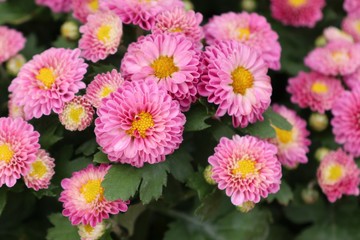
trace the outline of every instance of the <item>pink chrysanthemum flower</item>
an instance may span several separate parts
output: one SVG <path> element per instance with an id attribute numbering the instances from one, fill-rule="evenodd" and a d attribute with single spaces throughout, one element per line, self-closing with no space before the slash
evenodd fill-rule
<path id="1" fill-rule="evenodd" d="M 0 187 L 4 184 L 9 187 L 14 186 L 17 180 L 28 172 L 32 163 L 36 158 L 36 153 L 40 147 L 38 143 L 40 134 L 34 130 L 33 126 L 29 124 L 20 118 L 8 118 L 2 117 L 0 120 Z"/>
<path id="2" fill-rule="evenodd" d="M 334 102 L 332 110 L 333 118 L 331 122 L 333 132 L 335 136 L 335 141 L 340 144 L 344 144 L 344 149 L 351 154 L 356 157 L 360 156 L 360 98 L 360 88 L 355 88 L 351 91 L 344 91 L 342 95 Z"/>
<path id="3" fill-rule="evenodd" d="M 201 13 L 196 13 L 192 10 L 188 11 L 180 7 L 165 11 L 158 14 L 155 19 L 155 23 L 152 29 L 152 33 L 159 33 L 168 32 L 172 33 L 179 32 L 183 34 L 187 37 L 191 39 L 196 43 L 199 44 L 202 39 L 203 39 L 204 35 L 202 27 L 200 25 L 202 21 L 203 17 Z"/>
<path id="4" fill-rule="evenodd" d="M 43 115 L 49 115 L 52 109 L 55 113 L 59 113 L 63 107 L 64 103 L 68 102 L 73 99 L 76 93 L 87 86 L 82 81 L 83 77 L 86 72 L 87 65 L 80 57 L 80 49 L 73 50 L 60 48 L 51 48 L 38 55 L 36 55 L 28 62 L 23 66 L 18 75 L 12 82 L 8 90 L 13 93 L 13 101 L 19 106 L 23 106 L 26 119 L 39 118 Z"/>
<path id="5" fill-rule="evenodd" d="M 186 118 L 180 111 L 179 103 L 172 99 L 164 87 L 160 86 L 150 79 L 144 81 L 135 81 L 131 82 L 125 81 L 121 87 L 107 98 L 102 101 L 102 105 L 98 109 L 97 113 L 99 117 L 95 121 L 95 132 L 98 144 L 101 146 L 111 161 L 124 163 L 128 163 L 136 167 L 142 167 L 144 163 L 154 164 L 165 160 L 165 156 L 174 152 L 179 146 L 183 139 L 182 135 Z"/>
<path id="6" fill-rule="evenodd" d="M 52 178 L 55 173 L 54 168 L 55 166 L 54 159 L 50 157 L 48 153 L 45 150 L 39 149 L 36 155 L 36 160 L 31 164 L 30 169 L 26 175 L 24 175 L 24 179 L 25 183 L 28 188 L 33 188 L 36 192 L 40 189 L 47 189 L 49 186 Z"/>
<path id="7" fill-rule="evenodd" d="M 327 197 L 330 202 L 334 202 L 342 197 L 342 195 L 353 195 L 357 196 L 359 195 L 360 171 L 352 157 L 347 155 L 343 150 L 339 149 L 339 150 L 328 153 L 320 163 L 320 165 L 317 171 L 317 176 L 318 182 L 322 190 Z"/>
<path id="8" fill-rule="evenodd" d="M 122 23 L 119 17 L 115 14 L 109 11 L 101 12 L 94 14 L 88 16 L 87 23 L 80 27 L 79 31 L 83 34 L 79 42 L 79 47 L 82 51 L 82 55 L 85 59 L 90 60 L 94 62 L 105 59 L 108 55 L 117 53 L 118 48 L 122 35 Z"/>
<path id="9" fill-rule="evenodd" d="M 13 29 L 11 29 L 5 26 L 0 26 L 0 64 L 1 64 L 17 54 L 18 52 L 24 48 L 26 40 L 23 35 L 19 32 Z"/>
<path id="10" fill-rule="evenodd" d="M 234 127 L 246 127 L 249 123 L 253 123 L 259 120 L 263 120 L 262 114 L 270 105 L 272 90 L 270 78 L 267 74 L 268 68 L 264 62 L 253 49 L 236 41 L 223 41 L 214 45 L 206 47 L 204 54 L 204 61 L 205 71 L 198 85 L 198 90 L 200 95 L 207 97 L 209 102 L 218 105 L 216 116 L 219 117 L 223 116 L 227 113 L 231 116 Z"/>
<path id="11" fill-rule="evenodd" d="M 325 75 L 334 75 L 332 76 L 341 75 L 345 75 L 353 73 L 360 65 L 360 44 L 353 44 L 345 42 L 333 42 L 321 48 L 317 48 L 310 52 L 305 59 L 305 64 L 313 70 L 321 73 Z"/>
<path id="12" fill-rule="evenodd" d="M 96 75 L 94 79 L 88 86 L 86 90 L 86 94 L 85 96 L 95 108 L 96 108 L 100 107 L 102 100 L 107 97 L 113 92 L 117 90 L 122 84 L 124 81 L 121 74 L 114 69 L 110 72 L 105 73 Z"/>
<path id="13" fill-rule="evenodd" d="M 331 27 L 333 26 L 325 28 L 323 34 L 327 42 L 327 43 L 334 42 L 339 42 L 337 41 L 344 42 L 353 43 L 354 41 L 353 37 L 347 33 L 335 27 Z"/>
<path id="14" fill-rule="evenodd" d="M 358 0 L 345 0 L 344 3 L 344 9 L 345 9 L 347 13 L 352 14 L 360 14 L 360 1 Z"/>
<path id="15" fill-rule="evenodd" d="M 285 166 L 289 168 L 295 168 L 300 163 L 307 163 L 308 159 L 306 155 L 309 151 L 310 140 L 308 138 L 310 134 L 306 127 L 306 121 L 297 116 L 295 111 L 289 109 L 284 106 L 274 105 L 273 108 L 274 111 L 279 114 L 283 117 L 294 127 L 289 131 L 285 130 L 272 126 L 276 134 L 276 138 L 270 139 L 268 140 L 274 144 L 278 147 L 278 151 L 277 155 L 280 162 Z"/>
<path id="16" fill-rule="evenodd" d="M 93 119 L 94 111 L 94 110 L 90 102 L 83 96 L 77 96 L 69 102 L 66 103 L 63 108 L 59 114 L 59 118 L 60 122 L 64 125 L 67 130 L 72 131 L 81 131 L 87 128 L 91 123 Z"/>
<path id="17" fill-rule="evenodd" d="M 81 239 L 82 240 L 96 240 L 101 238 L 105 232 L 106 230 L 106 225 L 104 221 L 100 222 L 102 223 L 98 223 L 95 227 L 90 226 L 89 224 L 85 225 L 82 224 L 78 225 L 78 233 Z"/>
<path id="18" fill-rule="evenodd" d="M 256 138 L 252 136 L 247 136 L 241 137 L 236 135 L 231 139 L 222 137 L 219 144 L 215 148 L 215 154 L 209 157 L 208 161 L 212 166 L 212 177 L 218 184 L 218 188 L 222 190 L 226 189 L 226 195 L 231 197 L 231 202 L 235 205 L 241 205 L 245 202 L 251 202 L 258 203 L 261 197 L 266 198 L 269 193 L 274 193 L 279 190 L 282 175 L 281 170 L 281 165 L 276 156 L 277 150 L 274 145 L 262 140 Z"/>
<path id="19" fill-rule="evenodd" d="M 360 13 L 355 15 L 350 15 L 344 18 L 342 22 L 342 29 L 349 34 L 354 38 L 356 42 L 360 42 Z"/>
<path id="20" fill-rule="evenodd" d="M 304 73 L 306 72 L 301 72 L 295 77 L 289 79 L 288 84 L 287 90 L 291 95 L 291 101 L 296 104 L 297 104 L 302 108 L 310 107 L 311 110 L 323 113 L 327 110 L 330 110 L 332 106 L 334 101 L 339 97 L 344 90 L 341 83 L 338 79 L 322 75 L 316 72 Z"/>
<path id="21" fill-rule="evenodd" d="M 104 190 L 101 184 L 110 167 L 106 165 L 101 165 L 96 167 L 91 164 L 88 167 L 80 171 L 73 173 L 71 178 L 66 178 L 62 180 L 61 185 L 64 190 L 62 192 L 59 199 L 63 204 L 64 209 L 61 213 L 65 216 L 68 217 L 73 225 L 83 224 L 94 227 L 104 219 L 108 219 L 110 214 L 117 214 L 120 212 L 127 212 L 129 201 L 118 200 L 112 201 L 107 200 L 104 195 Z"/>
<path id="22" fill-rule="evenodd" d="M 191 103 L 195 102 L 197 98 L 197 90 L 196 86 L 200 76 L 200 51 L 195 48 L 193 42 L 181 34 L 174 34 L 162 33 L 160 34 L 153 34 L 140 38 L 137 42 L 130 45 L 121 63 L 121 71 L 126 79 L 134 81 L 146 79 L 150 79 L 157 82 L 160 86 L 164 86 L 175 100 L 179 101 L 180 105 L 182 111 L 187 111 L 190 107 Z"/>
<path id="23" fill-rule="evenodd" d="M 14 118 L 20 118 L 25 119 L 25 114 L 22 106 L 20 106 L 16 105 L 12 99 L 12 95 L 9 95 L 8 107 L 9 113 L 9 117 Z"/>
<path id="24" fill-rule="evenodd" d="M 322 10 L 325 5 L 325 0 L 271 0 L 271 4 L 270 8 L 271 8 L 272 17 L 276 19 L 285 25 L 288 25 L 298 27 L 306 27 L 313 28 L 317 22 L 323 18 Z"/>
<path id="25" fill-rule="evenodd" d="M 266 18 L 255 13 L 249 13 L 245 12 L 239 13 L 229 12 L 231 13 L 226 13 L 219 16 L 214 16 L 204 27 L 205 35 L 207 43 L 213 44 L 218 40 L 236 40 L 255 49 L 258 53 L 268 65 L 269 68 L 276 70 L 280 70 L 280 63 L 281 47 L 278 41 L 278 34 L 272 30 L 270 25 L 267 21 Z"/>
<path id="26" fill-rule="evenodd" d="M 72 2 L 73 16 L 77 19 L 83 23 L 86 23 L 87 19 L 88 16 L 97 12 L 102 9 L 100 6 L 99 0 L 72 0 Z"/>
<path id="27" fill-rule="evenodd" d="M 344 81 L 349 88 L 352 89 L 353 89 L 360 86 L 360 66 L 355 72 L 349 75 L 347 75 L 343 77 Z"/>
<path id="28" fill-rule="evenodd" d="M 145 1 L 133 0 L 100 0 L 101 6 L 105 9 L 109 9 L 116 13 L 121 19 L 125 24 L 130 24 L 139 25 L 142 29 L 146 30 L 150 30 L 154 24 L 156 15 L 166 10 L 171 9 L 175 7 L 183 7 L 183 2 L 180 0 L 149 0 Z"/>
<path id="29" fill-rule="evenodd" d="M 36 0 L 36 4 L 45 6 L 49 7 L 52 11 L 57 13 L 62 12 L 70 12 L 71 10 L 71 6 L 72 0 Z"/>

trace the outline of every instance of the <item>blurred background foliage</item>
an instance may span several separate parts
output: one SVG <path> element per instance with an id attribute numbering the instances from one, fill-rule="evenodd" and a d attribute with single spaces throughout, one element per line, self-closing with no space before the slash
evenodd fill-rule
<path id="1" fill-rule="evenodd" d="M 290 239 L 303 240 L 353 240 L 360 239 L 359 222 L 360 215 L 359 198 L 353 197 L 345 197 L 333 204 L 329 203 L 316 185 L 316 171 L 318 163 L 314 156 L 315 150 L 322 146 L 336 150 L 337 146 L 329 127 L 322 133 L 311 131 L 311 151 L 308 155 L 310 162 L 293 170 L 283 169 L 283 179 L 280 192 L 259 203 L 250 213 L 242 213 L 235 208 L 225 194 L 206 182 L 203 177 L 203 171 L 207 164 L 207 159 L 222 136 L 231 137 L 234 133 L 242 134 L 249 133 L 265 138 L 274 134 L 268 124 L 258 124 L 242 130 L 229 127 L 230 119 L 225 118 L 220 122 L 211 118 L 214 108 L 202 99 L 191 108 L 187 114 L 187 122 L 184 142 L 179 149 L 163 163 L 137 170 L 122 165 L 112 168 L 111 173 L 106 183 L 106 196 L 110 198 L 134 196 L 128 213 L 115 216 L 108 222 L 112 225 L 102 239 L 130 239 L 139 240 L 152 239 L 181 240 L 187 239 L 202 240 L 262 239 L 275 240 L 286 240 Z M 49 189 L 36 192 L 25 188 L 24 184 L 20 182 L 12 189 L 0 188 L 0 239 L 36 240 L 40 239 L 67 240 L 78 239 L 77 230 L 60 213 L 62 209 L 58 199 L 61 179 L 71 176 L 72 172 L 82 169 L 92 162 L 102 163 L 108 161 L 105 155 L 99 151 L 93 131 L 93 126 L 82 132 L 70 132 L 65 130 L 54 114 L 30 121 L 41 134 L 41 147 L 47 149 L 56 160 L 55 176 Z M 273 102 L 287 105 L 296 110 L 306 121 L 311 112 L 307 110 L 301 110 L 289 102 L 289 96 L 285 90 L 288 78 L 295 75 L 301 70 L 306 70 L 303 61 L 304 56 L 315 46 L 315 40 L 327 26 L 339 26 L 345 14 L 342 8 L 343 0 L 328 0 L 327 5 L 323 11 L 325 17 L 313 29 L 288 27 L 270 18 L 269 0 L 257 0 L 255 12 L 265 16 L 279 35 L 282 48 L 282 67 L 280 71 L 269 71 L 274 91 L 272 98 Z M 9 0 L 0 4 L 0 25 L 4 24 L 21 31 L 27 38 L 26 48 L 21 52 L 28 61 L 34 55 L 52 46 L 74 48 L 78 42 L 65 39 L 60 34 L 60 27 L 66 20 L 73 20 L 70 14 L 54 14 L 47 8 L 36 6 L 33 0 Z M 90 65 L 84 82 L 90 83 L 95 74 L 119 67 L 121 59 L 129 43 L 135 41 L 138 36 L 147 33 L 133 26 L 124 26 L 124 35 L 118 53 L 98 63 Z M 195 10 L 203 14 L 205 24 L 212 16 L 231 11 L 241 12 L 241 2 L 236 0 L 192 0 Z M 7 88 L 13 76 L 7 75 L 4 64 L 0 69 L 0 116 L 6 116 L 8 95 Z M 132 173 L 128 178 L 118 178 L 128 171 Z M 266 117 L 271 120 L 275 120 L 271 110 Z"/>

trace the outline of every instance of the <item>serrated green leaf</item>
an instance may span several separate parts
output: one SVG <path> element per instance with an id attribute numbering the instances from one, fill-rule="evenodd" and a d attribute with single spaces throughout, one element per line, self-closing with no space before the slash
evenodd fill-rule
<path id="1" fill-rule="evenodd" d="M 93 138 L 87 141 L 82 144 L 76 149 L 75 154 L 79 154 L 81 153 L 85 155 L 85 156 L 89 156 L 95 153 L 98 148 L 98 145 L 95 138 Z"/>
<path id="2" fill-rule="evenodd" d="M 56 41 L 52 43 L 53 46 L 59 48 L 66 48 L 73 49 L 77 47 L 77 43 L 76 41 L 72 41 L 65 38 L 61 36 L 59 36 Z"/>
<path id="3" fill-rule="evenodd" d="M 109 72 L 115 69 L 116 69 L 116 67 L 110 64 L 107 65 L 103 64 L 93 64 L 92 67 L 93 71 L 95 75 L 100 73 L 104 73 Z"/>
<path id="4" fill-rule="evenodd" d="M 141 172 L 140 170 L 128 165 L 113 165 L 109 170 L 105 177 L 104 181 L 101 183 L 104 188 L 104 194 L 107 200 L 113 201 L 118 199 L 127 200 L 134 196 L 139 186 L 141 179 Z"/>
<path id="5" fill-rule="evenodd" d="M 289 131 L 292 129 L 292 125 L 283 117 L 277 113 L 273 111 L 274 110 L 270 107 L 264 112 L 263 117 L 269 119 L 271 125 L 273 125 L 277 127 L 278 128 Z"/>
<path id="6" fill-rule="evenodd" d="M 189 187 L 193 189 L 197 192 L 199 199 L 201 200 L 213 191 L 214 187 L 208 184 L 205 180 L 203 174 L 203 169 L 199 169 L 199 172 L 195 172 L 189 179 L 186 184 Z"/>
<path id="7" fill-rule="evenodd" d="M 287 181 L 282 180 L 281 184 L 280 189 L 277 193 L 273 194 L 270 194 L 267 199 L 268 202 L 271 202 L 276 199 L 280 204 L 287 206 L 294 196 L 292 191 L 290 187 L 286 182 Z"/>
<path id="8" fill-rule="evenodd" d="M 61 213 L 57 213 L 49 216 L 49 218 L 50 222 L 55 226 L 53 227 L 48 229 L 47 235 L 46 238 L 48 240 L 70 240 L 68 239 L 75 240 L 80 239 L 80 236 L 79 236 L 77 227 L 72 225 L 71 224 L 68 219 L 64 217 Z"/>
<path id="9" fill-rule="evenodd" d="M 212 131 L 211 132 L 215 140 L 218 141 L 223 137 L 232 138 L 232 136 L 236 134 L 236 132 L 232 128 L 228 126 L 223 123 L 219 122 L 212 127 Z"/>
<path id="10" fill-rule="evenodd" d="M 31 19 L 37 12 L 41 11 L 41 8 L 37 8 L 33 1 L 32 1 L 10 0 L 3 3 L 0 3 L 0 24 L 10 23 L 11 24 L 20 24 L 25 22 Z"/>
<path id="11" fill-rule="evenodd" d="M 192 160 L 192 156 L 189 153 L 182 149 L 178 149 L 180 150 L 175 151 L 172 155 L 168 156 L 166 160 L 167 161 L 169 166 L 170 172 L 174 177 L 176 179 L 181 182 L 184 182 L 191 176 L 194 171 L 192 166 L 190 162 Z"/>
<path id="12" fill-rule="evenodd" d="M 269 120 L 265 118 L 264 121 L 259 121 L 253 124 L 252 124 L 245 128 L 241 129 L 241 131 L 247 134 L 249 134 L 253 136 L 256 136 L 260 138 L 272 138 L 276 137 L 276 135 L 275 130 L 271 127 L 270 122 Z"/>
<path id="13" fill-rule="evenodd" d="M 56 131 L 57 131 L 59 125 L 58 124 L 54 124 L 47 128 L 47 131 L 40 135 L 40 145 L 43 147 L 41 148 L 47 149 L 62 139 L 63 139 L 63 136 L 56 135 Z"/>
<path id="14" fill-rule="evenodd" d="M 140 198 L 143 203 L 146 204 L 150 202 L 153 199 L 157 200 L 161 195 L 163 190 L 163 187 L 166 186 L 167 180 L 167 172 L 169 172 L 169 167 L 167 163 L 168 162 L 161 162 L 163 163 L 145 165 L 142 169 L 141 174 L 142 180 L 139 192 L 140 192 Z"/>
<path id="15" fill-rule="evenodd" d="M 96 153 L 93 158 L 93 162 L 100 163 L 110 163 L 110 162 L 106 154 L 101 151 L 100 151 Z"/>
<path id="16" fill-rule="evenodd" d="M 129 237 L 130 236 L 132 236 L 134 234 L 135 226 L 136 221 L 141 214 L 142 213 L 146 210 L 146 207 L 140 203 L 137 203 L 139 204 L 131 205 L 125 213 L 117 215 L 116 219 L 119 224 L 125 228 L 127 229 Z"/>
<path id="17" fill-rule="evenodd" d="M 204 122 L 211 117 L 207 112 L 207 111 L 203 106 L 199 105 L 195 106 L 193 106 L 186 114 L 186 119 L 185 130 L 186 132 L 195 131 L 200 131 L 210 127 L 211 126 Z"/>
<path id="18" fill-rule="evenodd" d="M 181 221 L 177 221 L 170 223 L 168 227 L 169 227 L 169 230 L 165 233 L 164 240 L 178 240 L 193 239 L 194 236 L 191 235 L 188 230 L 185 222 Z"/>
<path id="19" fill-rule="evenodd" d="M 37 191 L 32 191 L 35 196 L 39 199 L 40 199 L 45 196 L 52 197 L 60 196 L 59 195 L 61 191 L 61 188 L 58 186 L 50 185 L 48 189 L 41 189 Z"/>
<path id="20" fill-rule="evenodd" d="M 5 188 L 1 188 L 0 191 L 0 217 L 6 205 L 7 199 L 7 190 Z"/>
<path id="21" fill-rule="evenodd" d="M 24 48 L 21 52 L 25 57 L 28 60 L 32 59 L 33 56 L 40 53 L 46 49 L 38 46 L 38 43 L 36 35 L 32 34 L 30 34 L 27 38 L 26 43 Z"/>

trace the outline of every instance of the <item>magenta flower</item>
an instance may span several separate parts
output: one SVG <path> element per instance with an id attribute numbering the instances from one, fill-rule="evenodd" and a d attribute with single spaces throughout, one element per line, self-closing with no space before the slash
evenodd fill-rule
<path id="1" fill-rule="evenodd" d="M 342 22 L 342 26 L 343 30 L 352 36 L 356 42 L 360 42 L 360 10 L 358 14 L 350 15 L 345 17 Z"/>
<path id="2" fill-rule="evenodd" d="M 57 13 L 62 12 L 70 12 L 72 8 L 72 0 L 36 0 L 36 4 L 45 6 L 50 8 L 53 12 Z"/>
<path id="3" fill-rule="evenodd" d="M 344 0 L 344 9 L 345 9 L 347 13 L 352 14 L 360 14 L 360 2 L 357 0 Z"/>

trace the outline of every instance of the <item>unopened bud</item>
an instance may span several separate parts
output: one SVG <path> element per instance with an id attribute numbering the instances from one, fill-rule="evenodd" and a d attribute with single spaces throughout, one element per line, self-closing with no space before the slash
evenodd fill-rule
<path id="1" fill-rule="evenodd" d="M 212 166 L 210 165 L 208 165 L 204 170 L 203 174 L 205 179 L 208 184 L 212 185 L 216 185 L 216 183 L 214 179 L 212 177 Z"/>
<path id="2" fill-rule="evenodd" d="M 238 208 L 236 209 L 244 213 L 246 213 L 250 211 L 255 207 L 255 203 L 251 201 L 247 201 L 245 202 L 241 205 L 239 205 L 235 208 Z"/>
<path id="3" fill-rule="evenodd" d="M 193 3 L 189 0 L 185 0 L 183 1 L 185 9 L 188 11 L 189 10 L 193 10 L 194 8 L 194 7 Z"/>
<path id="4" fill-rule="evenodd" d="M 322 35 L 318 37 L 317 37 L 315 41 L 315 46 L 317 47 L 321 47 L 326 45 L 327 43 L 327 42 L 326 38 Z"/>
<path id="5" fill-rule="evenodd" d="M 251 12 L 255 10 L 257 6 L 256 0 L 242 0 L 241 3 L 241 8 L 246 11 Z"/>
<path id="6" fill-rule="evenodd" d="M 309 124 L 312 129 L 316 131 L 320 132 L 326 129 L 328 126 L 329 121 L 327 116 L 325 115 L 327 114 L 312 113 L 310 116 L 309 120 Z"/>
<path id="7" fill-rule="evenodd" d="M 319 194 L 318 191 L 312 188 L 306 188 L 302 190 L 301 194 L 303 201 L 307 204 L 311 204 L 315 203 L 318 199 L 319 198 Z"/>
<path id="8" fill-rule="evenodd" d="M 79 37 L 79 28 L 77 24 L 75 22 L 71 21 L 66 21 L 61 27 L 61 34 L 64 38 L 72 40 L 77 40 Z"/>
<path id="9" fill-rule="evenodd" d="M 9 74 L 15 76 L 17 75 L 23 65 L 25 64 L 26 60 L 23 55 L 19 54 L 16 55 L 8 60 L 6 64 L 6 69 Z"/>
<path id="10" fill-rule="evenodd" d="M 323 159 L 330 151 L 329 149 L 324 147 L 322 147 L 318 148 L 315 152 L 315 157 L 319 162 L 323 160 Z"/>
<path id="11" fill-rule="evenodd" d="M 98 223 L 95 227 L 91 227 L 90 225 L 84 225 L 82 224 L 78 225 L 78 233 L 80 236 L 82 240 L 92 239 L 97 240 L 95 239 L 100 239 L 103 234 L 104 234 L 106 229 L 106 225 L 103 220 L 103 222 Z"/>

